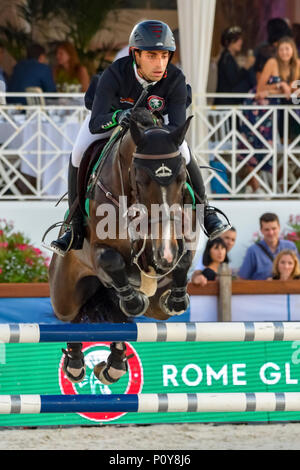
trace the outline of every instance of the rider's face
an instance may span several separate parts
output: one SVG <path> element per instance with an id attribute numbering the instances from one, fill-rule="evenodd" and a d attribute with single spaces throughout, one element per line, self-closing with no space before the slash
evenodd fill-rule
<path id="1" fill-rule="evenodd" d="M 138 72 L 140 76 L 148 81 L 157 81 L 161 80 L 165 72 L 169 59 L 169 51 L 141 51 L 135 53 L 136 62 L 138 66 Z"/>

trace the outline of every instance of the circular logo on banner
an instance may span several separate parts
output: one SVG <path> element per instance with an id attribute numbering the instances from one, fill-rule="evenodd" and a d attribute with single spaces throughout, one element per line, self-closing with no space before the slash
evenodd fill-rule
<path id="1" fill-rule="evenodd" d="M 164 98 L 154 95 L 150 95 L 147 100 L 148 106 L 151 111 L 159 111 L 163 109 L 165 105 L 165 101 Z"/>
<path id="2" fill-rule="evenodd" d="M 95 376 L 93 370 L 95 365 L 102 361 L 106 361 L 110 353 L 109 343 L 103 342 L 100 343 L 90 342 L 83 343 L 82 351 L 84 355 L 86 367 L 86 375 L 82 382 L 74 384 L 69 381 L 65 375 L 62 368 L 64 357 L 63 355 L 59 365 L 59 383 L 61 391 L 64 395 L 77 394 L 137 394 L 141 392 L 143 384 L 143 371 L 141 361 L 134 348 L 128 343 L 126 343 L 127 355 L 134 354 L 128 361 L 128 372 L 115 383 L 111 385 L 103 385 Z M 77 414 L 90 420 L 99 422 L 115 420 L 125 414 L 125 412 L 81 412 Z"/>

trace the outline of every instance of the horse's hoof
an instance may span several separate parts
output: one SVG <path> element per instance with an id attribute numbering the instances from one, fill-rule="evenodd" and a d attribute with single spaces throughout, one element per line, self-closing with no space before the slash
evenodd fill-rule
<path id="1" fill-rule="evenodd" d="M 118 343 L 112 342 L 110 346 L 111 353 L 108 357 L 106 362 L 104 361 L 97 364 L 94 368 L 94 374 L 98 380 L 102 383 L 106 385 L 110 385 L 118 381 L 121 377 L 127 373 L 128 369 L 128 361 L 133 355 L 126 356 L 126 347 L 125 343 Z M 122 346 L 123 349 L 117 348 L 117 344 Z"/>
<path id="2" fill-rule="evenodd" d="M 104 361 L 102 361 L 94 366 L 94 369 L 93 369 L 95 377 L 102 383 L 106 385 L 111 385 L 112 383 L 112 381 L 106 378 L 105 375 L 103 375 L 104 370 L 107 369 L 107 363 Z"/>
<path id="3" fill-rule="evenodd" d="M 168 315 L 170 316 L 179 315 L 183 314 L 187 309 L 189 305 L 190 301 L 189 300 L 189 295 L 186 293 L 184 296 L 180 297 L 176 297 L 172 296 L 171 291 L 172 290 L 166 290 L 161 296 L 159 301 L 159 305 L 162 311 Z"/>
<path id="4" fill-rule="evenodd" d="M 138 303 L 138 305 L 134 308 L 132 307 L 133 301 L 127 302 L 122 299 L 120 299 L 119 304 L 120 308 L 126 316 L 131 317 L 138 317 L 143 315 L 147 310 L 149 306 L 150 302 L 147 296 L 146 296 L 140 292 L 139 292 L 134 299 L 134 303 Z"/>
<path id="5" fill-rule="evenodd" d="M 86 373 L 86 366 L 83 358 L 74 360 L 69 356 L 68 351 L 64 350 L 63 351 L 65 355 L 65 356 L 62 368 L 66 376 L 70 382 L 74 383 L 78 383 L 82 382 L 85 377 Z"/>

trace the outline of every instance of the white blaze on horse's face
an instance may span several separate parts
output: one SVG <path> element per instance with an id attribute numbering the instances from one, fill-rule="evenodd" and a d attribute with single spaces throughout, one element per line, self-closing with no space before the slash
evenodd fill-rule
<path id="1" fill-rule="evenodd" d="M 170 265 L 173 261 L 173 255 L 171 247 L 171 226 L 170 215 L 166 217 L 166 222 L 167 223 L 163 224 L 162 243 L 162 256 Z M 161 187 L 163 206 L 167 211 L 168 209 L 167 196 L 167 192 L 165 187 Z"/>

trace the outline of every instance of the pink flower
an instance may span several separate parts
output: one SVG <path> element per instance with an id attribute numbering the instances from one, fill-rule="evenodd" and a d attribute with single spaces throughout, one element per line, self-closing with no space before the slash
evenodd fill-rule
<path id="1" fill-rule="evenodd" d="M 33 265 L 33 260 L 29 258 L 26 258 L 25 260 L 26 264 L 31 265 L 29 266 Z"/>
<path id="2" fill-rule="evenodd" d="M 36 248 L 33 247 L 33 251 L 38 255 L 41 255 L 42 253 L 42 251 L 40 249 Z"/>
<path id="3" fill-rule="evenodd" d="M 0 248 L 6 248 L 8 246 L 8 242 L 0 242 Z"/>
<path id="4" fill-rule="evenodd" d="M 0 270 L 0 276 L 2 272 L 2 271 L 1 267 Z"/>
<path id="5" fill-rule="evenodd" d="M 16 247 L 21 251 L 23 251 L 27 249 L 28 247 L 28 245 L 26 244 L 17 244 Z"/>

